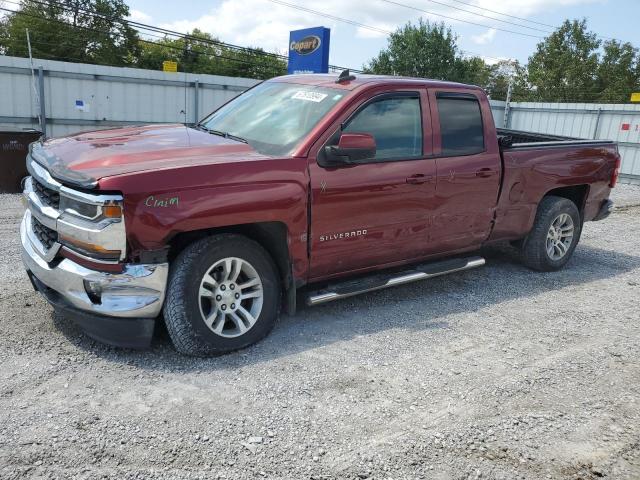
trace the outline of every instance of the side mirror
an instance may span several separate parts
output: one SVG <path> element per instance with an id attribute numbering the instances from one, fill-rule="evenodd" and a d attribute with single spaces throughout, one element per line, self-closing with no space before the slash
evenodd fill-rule
<path id="1" fill-rule="evenodd" d="M 375 157 L 376 151 L 376 144 L 373 136 L 366 133 L 342 133 L 339 139 L 338 145 L 326 146 L 324 150 L 325 158 L 330 165 L 345 164 L 350 164 L 360 160 L 371 159 Z"/>

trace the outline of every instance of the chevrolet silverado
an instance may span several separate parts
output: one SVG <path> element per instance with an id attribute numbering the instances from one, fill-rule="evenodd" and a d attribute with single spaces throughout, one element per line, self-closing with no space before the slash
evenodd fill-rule
<path id="1" fill-rule="evenodd" d="M 606 218 L 612 207 L 609 195 L 617 180 L 620 160 L 616 143 L 496 129 L 487 95 L 478 87 L 435 80 L 344 74 L 339 75 L 293 75 L 262 82 L 224 105 L 194 126 L 154 124 L 82 133 L 33 143 L 26 161 L 30 174 L 23 189 L 26 210 L 21 226 L 22 257 L 30 280 L 57 310 L 77 323 L 93 338 L 115 345 L 140 349 L 149 345 L 157 321 L 164 321 L 175 348 L 188 355 L 213 355 L 245 347 L 266 336 L 282 310 L 295 312 L 297 297 L 315 305 L 361 293 L 481 266 L 485 259 L 472 253 L 489 244 L 508 241 L 520 250 L 523 263 L 534 270 L 551 271 L 563 268 L 576 248 L 584 222 Z"/>

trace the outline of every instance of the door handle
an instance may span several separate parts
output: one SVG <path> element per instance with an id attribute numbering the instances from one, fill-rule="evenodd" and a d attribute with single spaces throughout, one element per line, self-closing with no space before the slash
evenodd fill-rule
<path id="1" fill-rule="evenodd" d="M 431 181 L 432 177 L 432 176 L 421 174 L 415 174 L 406 178 L 406 183 L 411 184 L 421 184 L 426 183 Z"/>
<path id="2" fill-rule="evenodd" d="M 494 172 L 493 171 L 491 168 L 482 168 L 476 171 L 476 176 L 482 178 L 486 178 L 492 176 Z"/>

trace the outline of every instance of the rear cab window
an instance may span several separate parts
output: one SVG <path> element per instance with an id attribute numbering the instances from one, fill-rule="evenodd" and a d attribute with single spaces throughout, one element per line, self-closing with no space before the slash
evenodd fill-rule
<path id="1" fill-rule="evenodd" d="M 450 92 L 436 92 L 436 100 L 440 126 L 441 146 L 441 156 L 460 156 L 476 154 L 485 151 L 483 118 L 478 98 L 471 94 Z"/>

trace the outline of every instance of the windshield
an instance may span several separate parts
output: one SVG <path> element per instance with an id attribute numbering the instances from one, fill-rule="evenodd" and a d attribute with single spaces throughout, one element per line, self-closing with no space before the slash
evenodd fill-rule
<path id="1" fill-rule="evenodd" d="M 203 120 L 200 125 L 211 132 L 229 137 L 246 140 L 255 150 L 265 155 L 284 156 L 289 154 L 331 108 L 345 96 L 345 92 L 337 89 L 287 83 L 265 82 L 237 97 Z"/>

